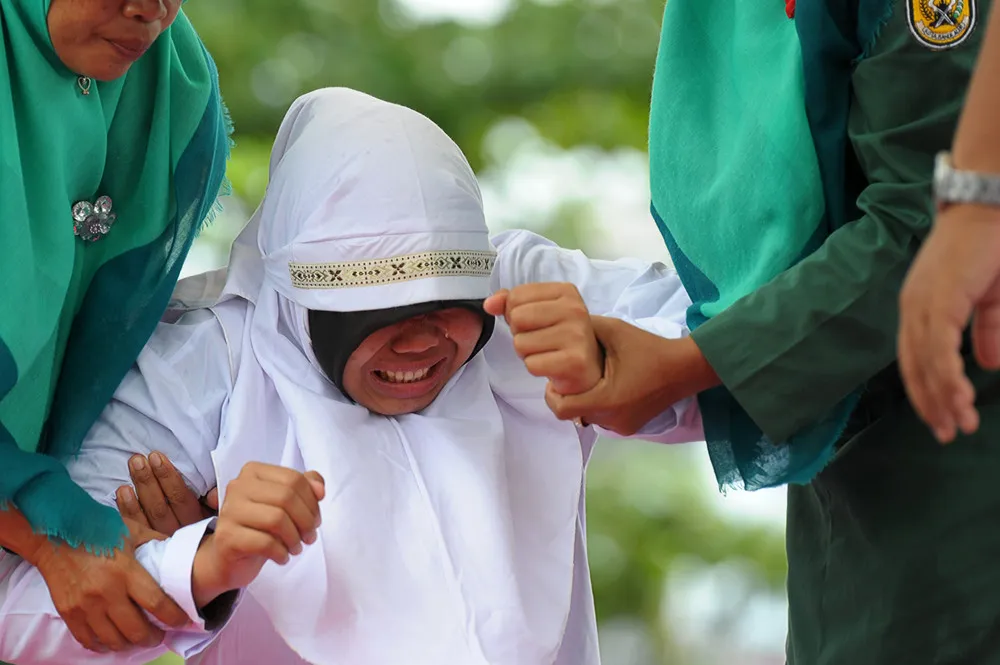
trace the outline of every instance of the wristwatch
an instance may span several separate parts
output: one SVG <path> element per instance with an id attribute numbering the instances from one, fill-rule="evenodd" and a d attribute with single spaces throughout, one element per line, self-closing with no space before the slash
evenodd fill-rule
<path id="1" fill-rule="evenodd" d="M 952 166 L 950 153 L 942 152 L 937 155 L 934 174 L 934 193 L 937 204 L 941 206 L 952 204 L 973 204 L 1000 207 L 1000 173 L 992 174 L 959 170 Z"/>

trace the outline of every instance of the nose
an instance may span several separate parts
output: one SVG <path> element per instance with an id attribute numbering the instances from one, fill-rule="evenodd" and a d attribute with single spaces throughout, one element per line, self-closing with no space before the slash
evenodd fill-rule
<path id="1" fill-rule="evenodd" d="M 431 350 L 439 344 L 443 335 L 439 329 L 425 320 L 419 320 L 408 323 L 392 342 L 391 347 L 394 352 L 400 354 L 419 354 Z"/>
<path id="2" fill-rule="evenodd" d="M 164 19 L 167 15 L 168 11 L 164 0 L 127 0 L 123 13 L 126 18 L 139 20 L 148 23 L 152 23 Z M 169 2 L 173 0 L 165 0 Z"/>

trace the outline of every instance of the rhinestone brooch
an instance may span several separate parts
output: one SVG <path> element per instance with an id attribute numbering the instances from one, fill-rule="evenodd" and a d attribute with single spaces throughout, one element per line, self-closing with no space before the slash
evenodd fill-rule
<path id="1" fill-rule="evenodd" d="M 112 199 L 107 196 L 102 196 L 92 204 L 87 201 L 81 201 L 74 204 L 72 211 L 74 222 L 74 234 L 86 242 L 95 242 L 107 234 L 116 220 L 116 215 L 112 210 Z"/>

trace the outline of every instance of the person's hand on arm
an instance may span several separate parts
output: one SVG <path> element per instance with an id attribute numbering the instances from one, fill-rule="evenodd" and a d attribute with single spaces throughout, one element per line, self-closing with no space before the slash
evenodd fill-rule
<path id="1" fill-rule="evenodd" d="M 169 536 L 182 527 L 194 524 L 218 513 L 218 489 L 214 488 L 202 499 L 186 484 L 182 475 L 163 453 L 154 452 L 147 456 L 135 453 L 129 460 L 129 474 L 134 486 L 121 485 L 116 492 L 116 503 L 122 516 L 149 527 L 158 532 Z"/>
<path id="2" fill-rule="evenodd" d="M 718 384 L 718 378 L 691 338 L 665 339 L 616 318 L 590 315 L 575 287 L 570 284 L 529 284 L 495 294 L 484 303 L 487 313 L 505 316 L 514 336 L 515 348 L 532 373 L 550 379 L 546 394 L 547 403 L 558 418 L 596 425 L 623 436 L 631 436 L 673 404 Z"/>
<path id="3" fill-rule="evenodd" d="M 324 481 L 316 471 L 302 473 L 286 468 L 250 462 L 242 470 L 239 476 L 228 485 L 215 530 L 204 538 L 195 556 L 192 573 L 192 591 L 196 606 L 202 608 L 224 593 L 247 586 L 259 573 L 264 564 L 270 560 L 282 566 L 303 551 L 303 546 L 316 542 L 316 531 L 321 523 L 319 503 L 325 495 Z"/>
<path id="4" fill-rule="evenodd" d="M 899 361 L 907 392 L 916 410 L 942 443 L 953 440 L 958 429 L 969 435 L 979 427 L 974 388 L 965 374 L 961 352 L 963 332 L 972 318 L 972 339 L 976 360 L 984 369 L 1000 370 L 1000 207 L 964 203 L 947 205 L 938 211 L 933 228 L 908 275 L 900 297 Z M 995 120 L 1000 103 L 1000 11 L 993 11 L 954 142 L 952 165 L 956 169 L 1000 176 L 1000 127 Z"/>
<path id="5" fill-rule="evenodd" d="M 131 534 L 122 547 L 111 556 L 102 556 L 90 553 L 83 548 L 73 548 L 34 533 L 26 519 L 15 509 L 0 510 L 0 530 L 6 547 L 37 568 L 46 583 L 54 606 L 76 640 L 87 649 L 98 652 L 126 650 L 135 646 L 149 647 L 158 644 L 165 634 L 146 618 L 143 609 L 165 625 L 175 628 L 183 627 L 188 621 L 186 614 L 157 584 L 153 578 L 135 559 L 135 549 L 146 542 L 162 537 L 139 524 L 126 522 Z"/>

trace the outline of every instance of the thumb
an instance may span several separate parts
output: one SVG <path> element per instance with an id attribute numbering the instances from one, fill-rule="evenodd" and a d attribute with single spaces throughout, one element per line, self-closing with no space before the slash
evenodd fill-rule
<path id="1" fill-rule="evenodd" d="M 219 506 L 219 501 L 218 488 L 216 487 L 211 489 L 205 497 L 204 500 L 205 505 L 212 510 L 218 512 Z"/>
<path id="2" fill-rule="evenodd" d="M 483 306 L 484 310 L 489 314 L 493 316 L 503 316 L 505 313 L 509 294 L 509 290 L 505 289 L 501 289 L 494 294 L 490 296 L 484 301 Z"/>
<path id="3" fill-rule="evenodd" d="M 620 320 L 605 316 L 591 315 L 591 321 L 592 329 L 599 342 L 606 347 L 612 343 L 617 331 L 617 326 L 622 323 Z"/>
<path id="4" fill-rule="evenodd" d="M 545 394 L 545 402 L 555 416 L 560 420 L 573 420 L 579 418 L 588 423 L 596 422 L 596 415 L 602 402 L 600 395 L 603 379 L 597 386 L 589 391 L 573 395 L 563 395 L 558 392 L 552 382 L 547 383 Z"/>
<path id="5" fill-rule="evenodd" d="M 304 475 L 308 480 L 317 500 L 322 500 L 325 496 L 325 481 L 321 475 L 315 471 L 307 471 Z"/>
<path id="6" fill-rule="evenodd" d="M 134 550 L 149 542 L 156 540 L 166 540 L 167 536 L 131 518 L 123 517 L 124 522 L 129 531 L 129 542 Z"/>

